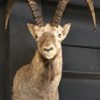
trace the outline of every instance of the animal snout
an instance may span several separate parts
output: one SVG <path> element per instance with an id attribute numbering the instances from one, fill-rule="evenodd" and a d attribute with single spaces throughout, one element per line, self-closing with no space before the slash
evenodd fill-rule
<path id="1" fill-rule="evenodd" d="M 53 50 L 55 48 L 51 47 L 48 47 L 50 48 L 46 47 L 45 46 L 44 51 L 48 52 Z"/>

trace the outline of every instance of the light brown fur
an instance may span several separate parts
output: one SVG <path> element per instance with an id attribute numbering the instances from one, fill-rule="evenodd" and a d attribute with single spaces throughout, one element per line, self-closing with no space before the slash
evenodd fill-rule
<path id="1" fill-rule="evenodd" d="M 33 37 L 37 42 L 37 49 L 34 57 L 30 64 L 29 64 L 22 66 L 22 68 L 18 70 L 14 78 L 13 89 L 13 95 L 12 100 L 59 100 L 58 87 L 61 79 L 62 73 L 62 54 L 61 41 L 65 38 L 69 31 L 71 25 L 70 24 L 66 24 L 64 27 L 58 26 L 60 27 L 53 27 L 49 25 L 51 24 L 47 24 L 43 27 L 40 27 L 35 25 L 35 26 L 31 24 L 28 24 L 28 27 Z M 54 46 L 52 50 L 48 52 L 47 50 L 47 52 L 42 48 L 48 48 L 52 46 Z M 34 36 L 37 35 L 38 37 L 38 38 Z M 59 35 L 59 34 L 61 34 L 60 38 Z"/>

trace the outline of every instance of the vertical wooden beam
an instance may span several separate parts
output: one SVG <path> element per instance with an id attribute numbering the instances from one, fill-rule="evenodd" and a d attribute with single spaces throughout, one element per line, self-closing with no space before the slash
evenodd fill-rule
<path id="1" fill-rule="evenodd" d="M 0 100 L 7 100 L 6 95 L 6 71 L 7 73 L 6 68 L 6 50 L 7 52 L 6 48 L 7 50 L 6 45 L 7 41 L 8 43 L 7 39 L 8 37 L 4 29 L 4 20 L 5 12 L 5 8 L 4 4 L 2 8 L 0 5 Z"/>

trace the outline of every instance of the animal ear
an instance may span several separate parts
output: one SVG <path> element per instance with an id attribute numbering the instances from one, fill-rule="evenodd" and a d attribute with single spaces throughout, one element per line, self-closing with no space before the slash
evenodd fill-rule
<path id="1" fill-rule="evenodd" d="M 29 23 L 27 23 L 28 28 L 33 37 L 37 40 L 38 36 L 35 31 L 38 30 L 39 27 L 36 25 Z"/>
<path id="2" fill-rule="evenodd" d="M 30 23 L 27 23 L 28 28 L 31 34 L 33 35 L 34 29 L 34 25 Z"/>
<path id="3" fill-rule="evenodd" d="M 71 23 L 67 23 L 69 24 L 65 24 L 63 27 L 63 31 L 62 33 L 63 35 L 62 40 L 64 40 L 68 34 L 71 26 Z"/>

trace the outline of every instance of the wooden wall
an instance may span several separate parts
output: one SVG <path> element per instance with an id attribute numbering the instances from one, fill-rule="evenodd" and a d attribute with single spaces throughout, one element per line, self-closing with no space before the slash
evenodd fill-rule
<path id="1" fill-rule="evenodd" d="M 1 7 L 0 5 L 0 100 L 6 100 L 6 53 L 7 49 L 6 51 L 7 47 L 6 49 L 7 44 L 6 46 L 7 39 L 7 35 L 5 31 L 4 30 L 4 21 L 5 7 Z"/>
<path id="2" fill-rule="evenodd" d="M 100 38 L 100 18 L 100 10 L 96 8 L 97 22 L 97 30 L 95 33 L 93 30 L 93 25 L 91 17 L 88 8 L 84 7 L 85 6 L 72 5 L 68 4 L 70 5 L 67 7 L 62 20 L 61 24 L 72 22 L 72 26 L 69 34 L 65 41 L 64 40 L 62 44 L 63 52 L 63 57 L 64 61 L 63 68 L 63 76 L 59 90 L 60 90 L 60 96 L 61 100 L 91 100 L 99 100 L 100 98 Z M 27 28 L 27 22 L 32 22 L 33 20 L 30 10 L 26 3 L 27 2 L 23 2 L 17 1 L 14 5 L 9 24 L 9 30 L 6 35 L 3 29 L 0 29 L 0 100 L 11 100 L 11 96 L 12 94 L 11 90 L 12 86 L 13 78 L 16 72 L 22 65 L 30 62 L 34 54 L 36 46 L 34 41 L 31 36 Z M 54 12 L 54 10 L 56 6 L 56 1 L 55 3 L 50 1 L 51 0 L 43 0 L 42 3 L 43 14 L 46 22 L 50 21 Z M 1 8 L 1 12 L 2 16 L 0 16 L 0 26 L 2 26 L 3 20 L 4 16 L 2 12 L 3 11 Z M 6 64 L 4 63 L 7 62 Z"/>

